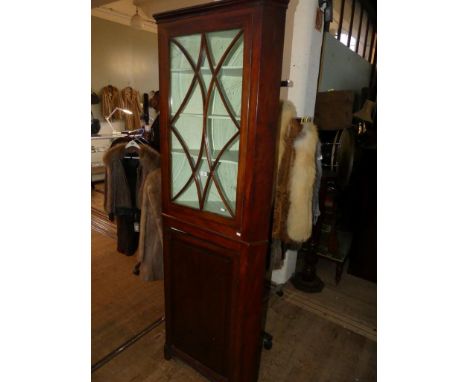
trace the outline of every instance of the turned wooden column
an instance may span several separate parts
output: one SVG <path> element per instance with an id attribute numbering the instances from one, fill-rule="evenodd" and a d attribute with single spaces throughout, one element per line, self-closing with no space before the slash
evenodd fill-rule
<path id="1" fill-rule="evenodd" d="M 316 224 L 313 228 L 311 237 L 305 242 L 302 245 L 298 253 L 299 256 L 303 255 L 304 259 L 304 265 L 302 271 L 296 273 L 292 279 L 293 285 L 298 289 L 305 292 L 314 293 L 321 292 L 324 286 L 323 281 L 316 275 L 316 266 L 318 259 L 316 251 L 321 228 L 322 216 L 320 216 Z"/>

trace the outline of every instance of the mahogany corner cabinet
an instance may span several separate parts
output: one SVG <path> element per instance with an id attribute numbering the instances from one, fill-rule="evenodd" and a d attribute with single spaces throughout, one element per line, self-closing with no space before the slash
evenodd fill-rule
<path id="1" fill-rule="evenodd" d="M 165 358 L 178 357 L 213 381 L 252 382 L 257 380 L 262 340 L 263 300 L 271 213 L 285 18 L 288 0 L 225 0 L 154 15 L 158 25 L 160 92 L 161 99 L 160 112 L 162 176 L 166 326 Z"/>

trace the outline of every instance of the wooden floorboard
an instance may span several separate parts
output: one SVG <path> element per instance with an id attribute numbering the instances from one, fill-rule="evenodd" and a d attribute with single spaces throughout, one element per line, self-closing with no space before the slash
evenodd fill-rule
<path id="1" fill-rule="evenodd" d="M 136 256 L 128 257 L 116 252 L 116 241 L 93 230 L 92 232 L 92 365 L 136 334 L 164 315 L 164 293 L 162 281 L 148 282 L 143 281 L 132 273 L 136 260 Z"/>
<path id="2" fill-rule="evenodd" d="M 372 382 L 376 381 L 376 343 L 288 302 L 283 298 L 276 298 L 270 303 L 266 328 L 274 337 L 272 350 L 262 350 L 259 382 Z M 208 381 L 177 358 L 166 362 L 163 355 L 163 350 L 165 334 L 163 325 L 161 325 L 114 359 L 92 374 L 92 382 L 112 381 L 117 382 L 203 382 Z"/>
<path id="3" fill-rule="evenodd" d="M 145 336 L 130 348 L 96 371 L 92 375 L 92 382 L 155 382 L 164 382 L 168 381 L 177 382 L 205 382 L 208 381 L 191 368 L 182 362 L 176 359 L 169 361 L 164 360 L 163 351 L 165 333 L 165 326 L 161 325 Z"/>
<path id="4" fill-rule="evenodd" d="M 91 193 L 91 207 L 100 210 L 104 213 L 104 197 L 103 184 L 99 183 L 95 185 L 95 189 L 93 190 L 92 188 Z"/>
<path id="5" fill-rule="evenodd" d="M 91 209 L 91 228 L 95 231 L 115 240 L 117 239 L 117 227 L 115 223 L 109 220 L 108 215 L 104 212 L 93 207 Z"/>
<path id="6" fill-rule="evenodd" d="M 91 191 L 91 226 L 92 230 L 100 233 L 112 239 L 117 239 L 117 228 L 115 222 L 110 221 L 108 215 L 104 209 L 104 199 L 103 190 L 104 186 L 101 182 L 95 185 L 95 189 Z"/>
<path id="7" fill-rule="evenodd" d="M 377 340 L 377 286 L 376 284 L 349 274 L 344 272 L 340 283 L 337 286 L 334 279 L 335 275 L 335 263 L 320 259 L 317 265 L 317 274 L 325 284 L 323 291 L 319 293 L 308 293 L 300 291 L 293 287 L 289 282 L 283 289 L 285 294 L 285 298 L 291 303 L 311 312 L 375 341 Z"/>
<path id="8" fill-rule="evenodd" d="M 376 381 L 376 343 L 358 334 L 291 303 L 285 297 L 272 299 L 268 312 L 266 329 L 273 337 L 273 348 L 269 351 L 264 350 L 262 354 L 259 381 L 268 382 L 278 381 L 315 382 L 348 382 L 352 381 L 371 382 Z"/>

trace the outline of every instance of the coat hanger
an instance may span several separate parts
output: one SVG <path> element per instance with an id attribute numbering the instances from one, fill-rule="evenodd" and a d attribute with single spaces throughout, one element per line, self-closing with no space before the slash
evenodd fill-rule
<path id="1" fill-rule="evenodd" d="M 133 139 L 127 143 L 125 147 L 125 150 L 133 148 L 140 150 L 140 146 L 138 144 L 135 139 Z M 129 153 L 129 154 L 124 156 L 125 159 L 129 159 L 138 160 L 140 159 L 138 155 L 134 156 L 135 155 L 131 155 L 135 153 Z"/>
<path id="2" fill-rule="evenodd" d="M 148 144 L 149 146 L 149 142 L 142 136 L 138 136 L 136 139 L 136 141 L 144 144 Z"/>
<path id="3" fill-rule="evenodd" d="M 125 149 L 127 149 L 133 147 L 134 147 L 139 150 L 140 148 L 140 146 L 138 144 L 135 139 L 133 139 L 127 143 L 125 147 Z"/>

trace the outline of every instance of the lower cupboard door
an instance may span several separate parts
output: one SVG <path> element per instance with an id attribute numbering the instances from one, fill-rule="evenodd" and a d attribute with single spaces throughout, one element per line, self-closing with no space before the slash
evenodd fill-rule
<path id="1" fill-rule="evenodd" d="M 231 315 L 233 299 L 233 290 L 236 282 L 237 252 L 213 244 L 186 234 L 171 232 L 169 243 L 169 273 L 170 300 L 168 306 L 171 311 L 170 320 L 168 327 L 171 333 L 172 345 L 220 375 L 227 376 L 229 368 L 228 360 L 230 341 Z"/>

